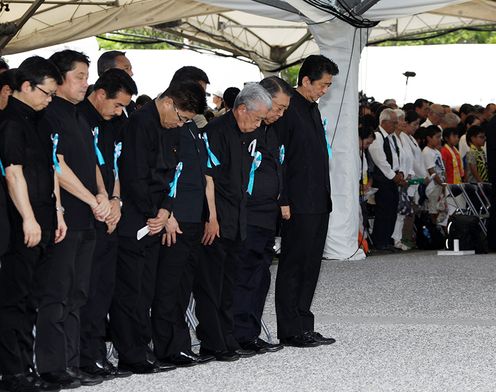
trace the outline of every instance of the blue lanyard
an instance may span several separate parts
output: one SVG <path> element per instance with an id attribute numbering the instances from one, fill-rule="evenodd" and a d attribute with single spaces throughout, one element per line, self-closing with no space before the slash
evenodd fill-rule
<path id="1" fill-rule="evenodd" d="M 122 148 L 122 142 L 120 142 L 114 144 L 114 172 L 115 180 L 118 180 L 119 178 L 119 171 L 117 162 L 120 156 L 121 156 Z"/>
<path id="2" fill-rule="evenodd" d="M 254 182 L 255 171 L 257 170 L 261 163 L 262 159 L 262 155 L 260 151 L 257 151 L 254 156 L 251 167 L 249 176 L 249 180 L 247 192 L 251 195 L 253 190 Z"/>
<path id="3" fill-rule="evenodd" d="M 177 188 L 178 180 L 181 174 L 183 167 L 183 163 L 179 162 L 176 167 L 176 168 L 173 181 L 169 184 L 170 188 L 169 197 L 175 198 L 177 193 Z"/>
<path id="4" fill-rule="evenodd" d="M 282 144 L 279 148 L 279 161 L 281 165 L 284 163 L 285 157 L 285 146 L 283 145 Z"/>
<path id="5" fill-rule="evenodd" d="M 327 129 L 328 121 L 325 117 L 323 121 L 324 135 L 327 147 L 327 151 L 328 153 L 329 159 L 332 159 L 332 149 L 329 143 L 327 133 Z"/>
<path id="6" fill-rule="evenodd" d="M 56 134 L 52 134 L 51 138 L 52 142 L 52 158 L 55 169 L 56 172 L 60 174 L 61 172 L 61 168 L 59 162 L 57 158 L 57 150 L 59 139 L 59 133 L 54 133 Z"/>
<path id="7" fill-rule="evenodd" d="M 207 167 L 210 168 L 220 165 L 220 162 L 211 150 L 210 147 L 207 134 L 205 131 L 203 134 L 203 138 L 206 148 L 208 157 L 207 158 Z"/>
<path id="8" fill-rule="evenodd" d="M 105 162 L 102 154 L 98 146 L 99 131 L 99 127 L 95 127 L 92 132 L 94 137 L 94 144 L 96 155 L 98 160 L 98 164 L 101 166 L 105 164 Z"/>

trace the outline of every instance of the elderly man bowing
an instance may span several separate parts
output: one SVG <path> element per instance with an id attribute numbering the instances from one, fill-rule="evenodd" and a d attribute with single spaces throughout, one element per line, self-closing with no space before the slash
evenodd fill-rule
<path id="1" fill-rule="evenodd" d="M 236 98 L 233 110 L 222 116 L 211 121 L 205 129 L 204 138 L 208 153 L 207 188 L 207 200 L 209 211 L 209 218 L 206 224 L 203 241 L 205 254 L 199 264 L 199 271 L 195 285 L 194 293 L 197 303 L 196 312 L 200 322 L 196 332 L 201 342 L 200 354 L 214 355 L 217 360 L 226 361 L 238 360 L 240 356 L 250 356 L 256 353 L 251 350 L 242 350 L 233 336 L 234 325 L 233 318 L 233 292 L 237 261 L 240 249 L 246 237 L 247 227 L 247 198 L 250 180 L 256 167 L 256 157 L 243 152 L 251 146 L 251 138 L 249 134 L 259 127 L 272 106 L 271 96 L 261 85 L 251 84 L 245 87 Z"/>

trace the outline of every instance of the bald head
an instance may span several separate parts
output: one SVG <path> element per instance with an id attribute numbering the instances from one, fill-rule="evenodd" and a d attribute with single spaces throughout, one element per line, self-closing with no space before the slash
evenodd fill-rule
<path id="1" fill-rule="evenodd" d="M 442 122 L 445 115 L 445 111 L 442 105 L 438 104 L 431 104 L 430 109 L 428 117 L 430 121 L 431 121 L 433 125 L 438 125 Z"/>

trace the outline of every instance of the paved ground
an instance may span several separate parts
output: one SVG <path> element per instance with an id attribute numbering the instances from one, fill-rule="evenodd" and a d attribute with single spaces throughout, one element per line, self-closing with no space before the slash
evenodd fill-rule
<path id="1" fill-rule="evenodd" d="M 275 391 L 400 392 L 451 392 L 496 392 L 496 255 L 473 256 L 462 258 L 437 257 L 432 253 L 411 253 L 402 255 L 375 256 L 364 261 L 350 262 L 324 262 L 319 285 L 314 304 L 318 330 L 337 339 L 336 345 L 309 349 L 286 348 L 278 353 L 261 355 L 230 364 L 214 363 L 152 376 L 136 376 L 122 380 L 111 381 L 91 389 L 92 392 L 123 391 Z M 276 329 L 272 287 L 267 304 L 265 319 L 272 331 Z"/>

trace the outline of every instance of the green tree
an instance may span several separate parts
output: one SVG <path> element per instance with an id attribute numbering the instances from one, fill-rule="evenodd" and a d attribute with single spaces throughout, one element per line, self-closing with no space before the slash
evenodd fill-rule
<path id="1" fill-rule="evenodd" d="M 298 75 L 301 65 L 302 64 L 298 64 L 287 68 L 281 71 L 281 78 L 287 82 L 292 86 L 296 86 L 297 85 Z"/>
<path id="2" fill-rule="evenodd" d="M 176 36 L 171 35 L 156 29 L 145 27 L 144 28 L 126 29 L 104 34 L 96 37 L 99 45 L 100 49 L 109 50 L 142 49 L 149 49 L 168 50 L 174 49 L 178 48 L 169 42 L 175 42 L 182 43 L 182 39 Z"/>
<path id="3" fill-rule="evenodd" d="M 416 35 L 413 39 L 403 38 L 398 41 L 389 41 L 378 44 L 378 46 L 406 46 L 448 44 L 496 44 L 496 35 L 493 31 L 463 30 L 458 30 L 456 31 L 450 32 L 443 35 L 438 35 L 441 33 L 428 33 Z"/>

